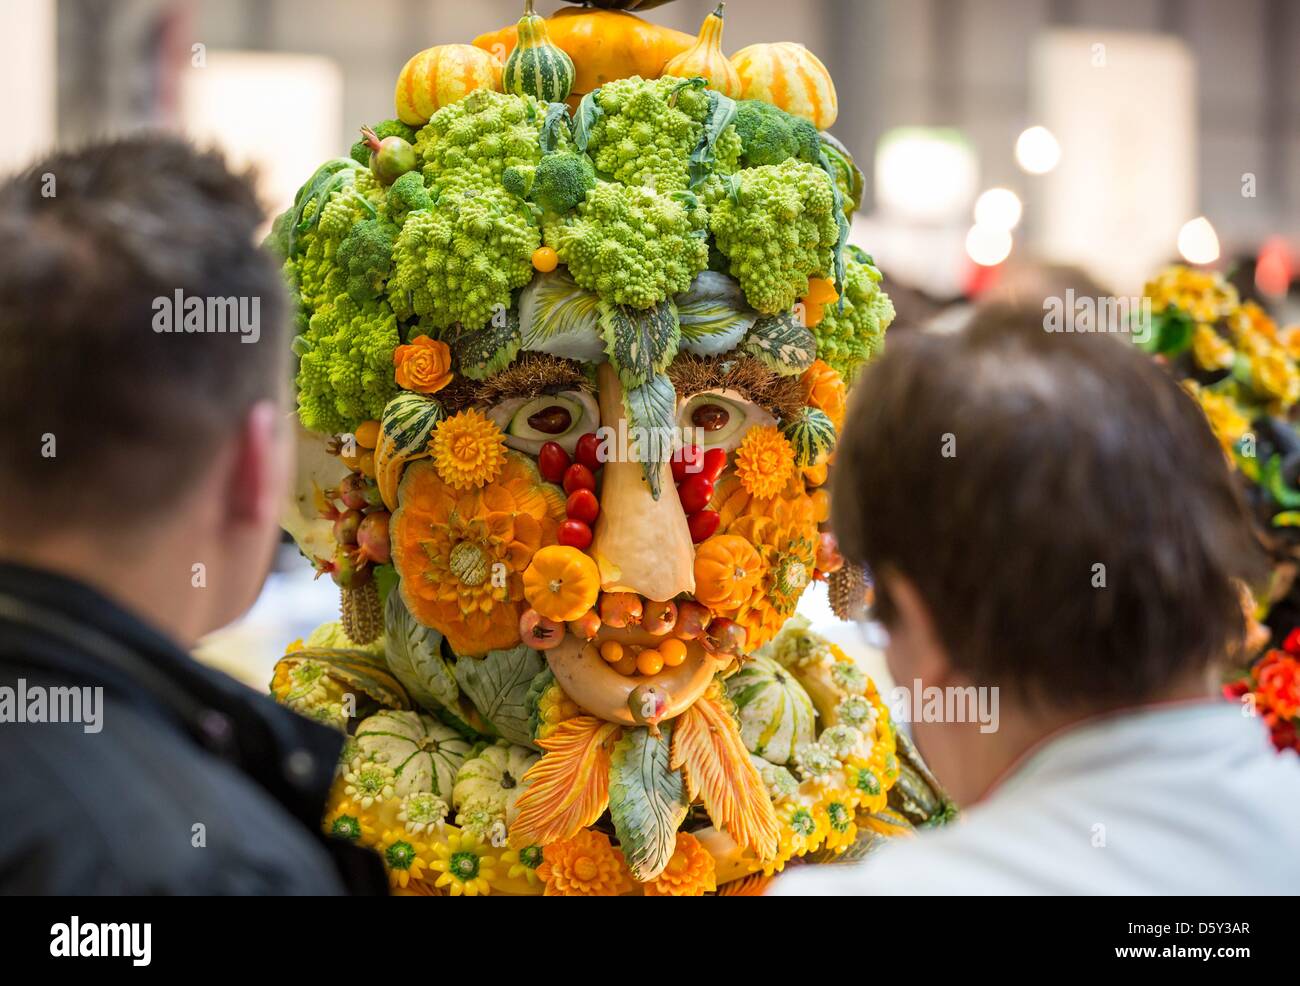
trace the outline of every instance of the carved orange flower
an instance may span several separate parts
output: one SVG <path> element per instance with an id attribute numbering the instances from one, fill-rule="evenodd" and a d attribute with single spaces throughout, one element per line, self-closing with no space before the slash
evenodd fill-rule
<path id="1" fill-rule="evenodd" d="M 716 890 L 716 866 L 714 858 L 692 834 L 678 831 L 674 854 L 658 877 L 644 885 L 644 893 L 648 896 L 697 896 Z"/>
<path id="2" fill-rule="evenodd" d="M 545 884 L 544 896 L 611 896 L 628 892 L 633 889 L 634 883 L 627 865 L 620 852 L 614 848 L 605 834 L 596 831 L 583 829 L 571 838 L 544 846 L 544 861 L 538 869 L 538 875 Z"/>
<path id="3" fill-rule="evenodd" d="M 496 479 L 505 462 L 505 448 L 504 437 L 499 427 L 481 412 L 471 408 L 443 420 L 437 426 L 429 443 L 439 476 L 447 483 L 461 490 L 473 488 Z"/>
<path id="4" fill-rule="evenodd" d="M 755 497 L 773 497 L 784 487 L 793 473 L 795 464 L 794 451 L 788 440 L 774 426 L 752 427 L 745 435 L 735 453 L 735 474 L 748 491 Z"/>
<path id="5" fill-rule="evenodd" d="M 846 411 L 847 389 L 840 374 L 823 360 L 817 359 L 801 377 L 801 383 L 805 402 L 810 406 L 821 410 L 830 418 L 838 433 L 842 430 Z"/>
<path id="6" fill-rule="evenodd" d="M 565 517 L 563 492 L 543 482 L 532 461 L 515 452 L 507 452 L 498 478 L 482 487 L 462 492 L 442 480 L 432 459 L 409 464 L 398 490 L 398 505 L 390 524 L 393 561 L 400 576 L 401 597 L 417 620 L 442 632 L 458 655 L 475 655 L 517 644 L 523 587 L 522 573 L 540 547 L 556 543 L 558 527 Z"/>
<path id="7" fill-rule="evenodd" d="M 445 342 L 431 339 L 428 335 L 419 335 L 408 344 L 398 346 L 394 352 L 395 377 L 397 385 L 403 389 L 431 395 L 445 387 L 452 381 L 450 349 Z"/>

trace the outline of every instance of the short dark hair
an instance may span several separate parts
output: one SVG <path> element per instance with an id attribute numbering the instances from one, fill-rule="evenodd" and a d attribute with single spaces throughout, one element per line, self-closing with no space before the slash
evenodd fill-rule
<path id="1" fill-rule="evenodd" d="M 833 525 L 846 558 L 864 564 L 877 575 L 877 612 L 887 628 L 896 616 L 889 594 L 889 575 L 902 575 L 916 585 L 955 664 L 979 684 L 1003 686 L 1029 702 L 1104 707 L 1153 697 L 1180 677 L 1206 668 L 1236 647 L 1244 631 L 1240 589 L 1261 579 L 1263 559 L 1224 455 L 1197 404 L 1172 377 L 1123 337 L 1045 332 L 1043 309 L 995 307 L 978 312 L 965 330 L 948 336 L 917 332 L 900 338 L 857 381 L 833 472 Z"/>
<path id="2" fill-rule="evenodd" d="M 147 133 L 53 154 L 0 184 L 0 412 L 0 461 L 4 461 L 8 500 L 0 528 L 28 532 L 43 525 L 72 524 L 109 517 L 122 522 L 165 507 L 186 490 L 219 443 L 253 402 L 279 394 L 286 371 L 285 292 L 277 262 L 254 242 L 263 217 L 249 175 L 232 172 L 217 152 L 197 150 L 178 137 Z M 248 315 L 258 305 L 258 341 L 242 344 L 253 332 L 158 332 L 154 316 L 179 293 L 186 299 L 244 299 Z"/>

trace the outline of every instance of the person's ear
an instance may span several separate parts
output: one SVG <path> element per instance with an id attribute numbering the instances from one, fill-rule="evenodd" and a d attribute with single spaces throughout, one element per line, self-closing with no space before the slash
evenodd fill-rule
<path id="1" fill-rule="evenodd" d="M 953 672 L 950 657 L 939 636 L 930 609 L 911 580 L 894 572 L 888 578 L 886 588 L 893 606 L 893 619 L 889 627 L 891 664 L 896 663 L 901 666 L 890 668 L 897 679 L 900 675 L 907 679 L 918 678 L 928 684 L 943 687 Z"/>
<path id="2" fill-rule="evenodd" d="M 287 477 L 286 448 L 283 438 L 283 410 L 272 400 L 263 400 L 252 405 L 245 415 L 236 438 L 227 498 L 227 517 L 235 523 L 264 527 L 277 522 L 282 504 L 283 487 Z"/>

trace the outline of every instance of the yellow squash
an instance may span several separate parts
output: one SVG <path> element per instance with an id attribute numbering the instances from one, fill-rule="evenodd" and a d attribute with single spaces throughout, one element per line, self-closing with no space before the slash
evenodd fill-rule
<path id="1" fill-rule="evenodd" d="M 734 54 L 730 59 L 740 78 L 743 98 L 765 100 L 792 114 L 809 119 L 819 130 L 831 127 L 837 118 L 838 106 L 834 84 L 828 71 L 821 61 L 803 45 L 791 42 L 752 44 Z"/>
<path id="2" fill-rule="evenodd" d="M 731 98 L 740 98 L 742 89 L 740 78 L 735 68 L 723 53 L 721 45 L 723 30 L 723 3 L 719 3 L 718 7 L 702 23 L 698 39 L 691 47 L 670 59 L 664 66 L 661 74 L 685 78 L 702 77 L 708 81 L 710 87 Z"/>

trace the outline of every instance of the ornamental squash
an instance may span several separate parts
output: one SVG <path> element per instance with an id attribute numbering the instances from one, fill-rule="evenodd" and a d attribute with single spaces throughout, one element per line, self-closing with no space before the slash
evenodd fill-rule
<path id="1" fill-rule="evenodd" d="M 502 64 L 488 52 L 479 47 L 463 44 L 446 44 L 425 49 L 410 58 L 401 71 L 395 89 L 395 105 L 398 118 L 410 126 L 423 126 L 438 109 L 463 99 L 471 92 L 480 89 L 501 90 Z"/>
<path id="2" fill-rule="evenodd" d="M 575 76 L 574 62 L 570 56 L 550 40 L 545 20 L 533 12 L 533 0 L 525 0 L 525 11 L 517 26 L 517 44 L 504 63 L 502 82 L 504 92 L 531 96 L 546 102 L 560 102 L 566 99 L 572 90 Z"/>
<path id="3" fill-rule="evenodd" d="M 613 80 L 638 75 L 647 79 L 657 78 L 666 61 L 694 44 L 696 39 L 687 33 L 649 23 L 634 15 L 620 11 L 565 7 L 545 21 L 552 42 L 571 57 L 575 65 L 573 94 L 585 94 Z M 473 44 L 504 62 L 515 46 L 518 32 L 515 24 L 475 38 Z"/>
<path id="4" fill-rule="evenodd" d="M 427 715 L 414 712 L 383 711 L 360 722 L 354 737 L 360 759 L 381 763 L 394 771 L 394 789 L 397 797 L 427 791 L 444 798 L 452 791 L 457 773 L 472 746 L 452 728 Z"/>
<path id="5" fill-rule="evenodd" d="M 796 748 L 815 739 L 815 710 L 812 700 L 793 675 L 770 657 L 757 655 L 726 681 L 727 695 L 735 706 L 743 740 L 748 751 L 781 766 L 793 760 Z"/>
<path id="6" fill-rule="evenodd" d="M 537 550 L 523 574 L 524 594 L 530 605 L 548 619 L 563 622 L 576 619 L 588 611 L 596 603 L 600 588 L 600 575 L 596 563 L 591 557 L 575 547 L 563 545 L 551 545 Z"/>
<path id="7" fill-rule="evenodd" d="M 504 740 L 499 740 L 464 761 L 457 772 L 452 794 L 453 808 L 485 812 L 506 822 L 507 811 L 523 790 L 522 777 L 541 756 L 526 747 L 511 744 Z"/>
<path id="8" fill-rule="evenodd" d="M 746 600 L 762 574 L 762 561 L 753 545 L 746 539 L 737 535 L 717 535 L 701 543 L 696 550 L 694 567 L 695 575 L 695 599 L 712 609 L 726 611 L 734 610 Z"/>
<path id="9" fill-rule="evenodd" d="M 723 53 L 721 45 L 723 30 L 723 9 L 726 3 L 719 3 L 716 9 L 703 20 L 696 44 L 670 59 L 664 66 L 661 74 L 685 78 L 704 77 L 712 89 L 734 99 L 741 97 L 741 80 L 735 68 Z"/>
<path id="10" fill-rule="evenodd" d="M 828 415 L 817 408 L 804 407 L 782 425 L 782 432 L 794 450 L 796 464 L 801 467 L 810 467 L 822 464 L 830 454 L 836 442 L 836 429 Z"/>
<path id="11" fill-rule="evenodd" d="M 790 42 L 752 44 L 734 54 L 730 59 L 741 81 L 743 98 L 765 100 L 792 114 L 809 119 L 819 130 L 828 128 L 835 122 L 838 112 L 837 96 L 831 76 L 821 61 L 801 44 Z"/>
<path id="12" fill-rule="evenodd" d="M 401 392 L 385 406 L 382 418 L 381 431 L 374 455 L 376 483 L 384 503 L 390 511 L 397 508 L 397 491 L 403 468 L 409 461 L 429 455 L 429 439 L 438 423 L 446 417 L 443 406 L 435 399 L 413 392 Z"/>

